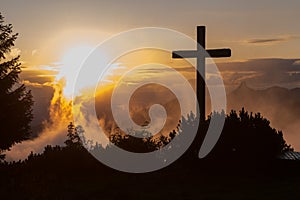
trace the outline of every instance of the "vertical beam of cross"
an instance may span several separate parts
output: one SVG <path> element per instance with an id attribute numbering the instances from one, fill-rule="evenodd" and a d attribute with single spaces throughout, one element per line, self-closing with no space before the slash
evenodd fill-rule
<path id="1" fill-rule="evenodd" d="M 172 54 L 172 58 L 196 58 L 197 62 L 196 67 L 197 65 L 196 91 L 198 102 L 199 107 L 197 107 L 197 114 L 200 113 L 200 122 L 204 122 L 205 120 L 205 82 L 206 71 L 205 67 L 206 61 L 205 63 L 206 56 L 203 51 L 205 49 L 210 57 L 230 57 L 231 55 L 231 50 L 229 49 L 218 49 L 206 50 L 206 35 L 206 30 L 205 26 L 197 26 L 197 50 L 193 50 L 173 51 Z"/>
<path id="2" fill-rule="evenodd" d="M 196 91 L 199 107 L 197 107 L 197 113 L 200 113 L 200 122 L 204 122 L 205 120 L 205 107 L 206 105 L 205 100 L 206 100 L 205 96 L 205 92 L 206 92 L 205 88 L 206 66 L 205 68 L 206 63 L 206 59 L 204 54 L 203 53 L 203 49 L 205 50 L 206 49 L 205 40 L 206 31 L 205 30 L 205 26 L 197 26 L 197 44 L 198 42 L 197 48 L 197 52 L 198 54 L 196 58 L 197 58 L 197 64 L 196 83 Z M 201 46 L 203 48 L 201 53 Z"/>

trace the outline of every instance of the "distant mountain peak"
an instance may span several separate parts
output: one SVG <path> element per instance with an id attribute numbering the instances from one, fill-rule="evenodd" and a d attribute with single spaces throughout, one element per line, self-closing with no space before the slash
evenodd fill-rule
<path id="1" fill-rule="evenodd" d="M 248 86 L 246 82 L 247 81 L 242 81 L 240 84 L 234 91 L 252 91 L 253 89 Z"/>
<path id="2" fill-rule="evenodd" d="M 246 81 L 242 81 L 238 87 L 239 88 L 244 88 L 251 89 L 247 86 L 247 82 Z"/>

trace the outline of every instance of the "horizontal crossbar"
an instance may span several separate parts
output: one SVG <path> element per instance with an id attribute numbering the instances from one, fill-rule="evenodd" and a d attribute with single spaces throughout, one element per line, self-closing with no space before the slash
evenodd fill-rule
<path id="1" fill-rule="evenodd" d="M 195 50 L 184 50 L 182 51 L 173 51 L 172 54 L 172 58 L 197 58 L 195 57 L 199 56 L 199 52 Z M 207 50 L 207 52 L 210 56 L 211 57 L 216 57 L 214 58 L 223 57 L 230 57 L 231 55 L 231 50 L 229 49 L 210 49 L 212 50 Z"/>

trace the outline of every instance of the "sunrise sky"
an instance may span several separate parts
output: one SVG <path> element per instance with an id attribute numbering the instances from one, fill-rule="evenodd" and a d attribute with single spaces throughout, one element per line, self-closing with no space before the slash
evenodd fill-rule
<path id="1" fill-rule="evenodd" d="M 61 61 L 63 56 L 73 47 L 84 45 L 94 46 L 113 34 L 133 28 L 151 26 L 170 28 L 184 33 L 194 38 L 196 25 L 206 25 L 208 29 L 208 39 L 207 46 L 211 48 L 229 46 L 234 52 L 230 61 L 258 58 L 299 58 L 300 28 L 298 24 L 300 2 L 296 0 L 280 1 L 274 0 L 252 1 L 235 0 L 223 1 L 199 1 L 195 0 L 176 2 L 171 0 L 161 1 L 143 1 L 125 0 L 99 1 L 95 0 L 81 1 L 32 1 L 1 0 L 1 11 L 6 18 L 6 22 L 13 23 L 15 31 L 21 33 L 15 46 L 22 51 L 22 57 L 27 67 L 51 66 Z"/>
<path id="2" fill-rule="evenodd" d="M 75 1 L 68 0 L 54 1 L 43 0 L 39 1 L 29 0 L 24 1 L 10 0 L 1 0 L 0 11 L 5 18 L 5 22 L 13 24 L 14 31 L 20 33 L 11 54 L 20 54 L 23 65 L 22 79 L 29 85 L 33 87 L 37 84 L 48 84 L 61 78 L 67 79 L 75 76 L 77 67 L 93 48 L 112 35 L 134 28 L 147 27 L 160 27 L 173 29 L 195 38 L 196 25 L 205 25 L 207 29 L 207 48 L 220 48 L 229 47 L 232 51 L 232 58 L 215 59 L 222 74 L 227 88 L 236 88 L 244 81 L 253 88 L 267 88 L 273 86 L 279 86 L 287 88 L 293 88 L 300 87 L 300 26 L 298 25 L 300 17 L 300 1 L 296 0 L 281 1 L 277 0 L 257 0 L 251 1 L 245 0 L 209 1 L 189 0 L 185 1 L 159 0 L 148 1 L 122 0 L 101 1 L 97 0 Z M 124 60 L 120 59 L 119 76 L 122 71 L 122 67 L 131 65 Z M 193 82 L 188 69 L 183 73 Z M 165 60 L 160 55 L 155 58 Z M 70 95 L 70 88 L 65 89 Z M 294 133 L 292 139 L 297 138 Z M 57 142 L 59 138 L 52 139 Z"/>

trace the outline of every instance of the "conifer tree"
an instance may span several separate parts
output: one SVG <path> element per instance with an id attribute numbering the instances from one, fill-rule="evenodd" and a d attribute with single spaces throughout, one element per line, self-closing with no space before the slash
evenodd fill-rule
<path id="1" fill-rule="evenodd" d="M 31 131 L 30 124 L 33 117 L 32 111 L 32 107 L 33 103 L 31 92 L 26 89 L 25 85 L 20 82 L 19 77 L 21 70 L 20 56 L 13 57 L 8 55 L 11 51 L 18 34 L 14 34 L 12 28 L 12 24 L 4 24 L 4 17 L 0 14 L 0 124 L 0 156 L 3 160 L 4 156 L 5 155 L 1 155 L 5 150 L 9 150 L 12 145 L 19 143 L 29 138 Z"/>

